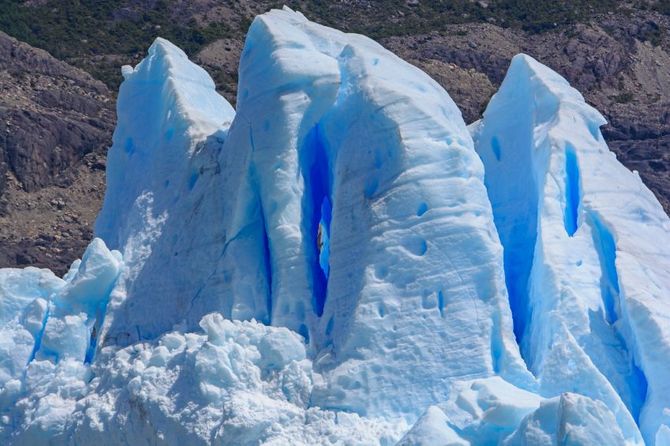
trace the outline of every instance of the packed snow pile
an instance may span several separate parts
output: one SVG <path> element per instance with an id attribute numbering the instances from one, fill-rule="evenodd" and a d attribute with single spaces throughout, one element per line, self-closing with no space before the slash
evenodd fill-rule
<path id="1" fill-rule="evenodd" d="M 515 56 L 506 78 L 480 121 L 467 128 L 456 105 L 435 81 L 369 39 L 321 26 L 286 8 L 261 15 L 251 25 L 241 59 L 236 111 L 217 93 L 210 77 L 167 40 L 157 39 L 137 67 L 126 67 L 118 101 L 118 124 L 109 154 L 105 203 L 96 224 L 96 238 L 63 279 L 36 268 L 0 270 L 0 444 L 147 444 L 614 445 L 670 445 L 670 220 L 637 175 L 624 168 L 609 150 L 598 128 L 606 121 L 563 78 L 526 55 Z"/>

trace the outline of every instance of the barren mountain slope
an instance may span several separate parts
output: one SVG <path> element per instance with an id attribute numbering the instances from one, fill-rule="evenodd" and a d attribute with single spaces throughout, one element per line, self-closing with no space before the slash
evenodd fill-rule
<path id="1" fill-rule="evenodd" d="M 0 145 L 0 263 L 4 266 L 35 264 L 52 268 L 63 273 L 69 262 L 80 255 L 91 237 L 91 226 L 101 202 L 104 191 L 104 158 L 114 124 L 113 99 L 106 86 L 86 73 L 54 58 L 44 51 L 19 42 L 0 32 Z"/>

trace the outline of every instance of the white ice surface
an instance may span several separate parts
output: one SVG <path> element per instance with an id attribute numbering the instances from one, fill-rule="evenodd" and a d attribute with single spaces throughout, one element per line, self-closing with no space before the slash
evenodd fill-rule
<path id="1" fill-rule="evenodd" d="M 582 395 L 571 393 L 565 393 L 560 396 L 542 402 L 539 408 L 525 418 L 517 429 L 503 441 L 501 445 L 508 446 L 516 445 L 523 446 L 583 445 L 581 446 L 601 445 L 624 446 L 626 441 L 612 413 L 603 402 L 591 399 Z"/>
<path id="2" fill-rule="evenodd" d="M 455 383 L 450 399 L 440 405 L 442 410 L 432 406 L 407 435 L 417 439 L 434 438 L 432 443 L 428 440 L 410 444 L 464 444 L 481 445 L 498 444 L 507 446 L 518 445 L 538 446 L 543 445 L 621 445 L 628 444 L 618 426 L 613 414 L 603 402 L 573 393 L 565 393 L 553 398 L 545 399 L 536 394 L 518 388 L 497 377 Z M 415 431 L 425 436 L 416 436 Z"/>
<path id="3" fill-rule="evenodd" d="M 468 446 L 470 443 L 461 438 L 453 429 L 449 424 L 449 419 L 439 407 L 435 406 L 430 406 L 420 418 L 398 443 L 397 446 Z"/>
<path id="4" fill-rule="evenodd" d="M 134 68 L 126 67 L 117 102 L 118 122 L 108 156 L 107 191 L 102 209 L 96 223 L 96 232 L 110 247 L 123 252 L 126 266 L 114 291 L 101 336 L 103 344 L 126 345 L 139 340 L 154 339 L 177 323 L 186 322 L 188 328 L 195 329 L 203 314 L 231 305 L 221 290 L 222 275 L 215 272 L 227 244 L 226 209 L 239 181 L 235 174 L 237 167 L 225 168 L 220 159 L 223 143 L 235 113 L 229 103 L 217 93 L 211 77 L 200 67 L 190 62 L 184 52 L 166 40 L 158 38 L 149 49 L 147 57 Z M 233 317 L 263 319 L 263 309 L 252 309 L 240 314 L 232 312 Z M 169 298 L 170 305 L 158 304 Z"/>
<path id="5" fill-rule="evenodd" d="M 0 269 L 0 305 L 2 309 L 0 327 L 0 440 L 6 440 L 20 430 L 16 428 L 28 420 L 33 420 L 25 428 L 43 432 L 45 424 L 56 424 L 60 428 L 73 409 L 73 402 L 61 399 L 75 395 L 81 396 L 89 375 L 89 365 L 95 358 L 97 333 L 103 321 L 110 293 L 119 274 L 122 263 L 121 254 L 117 251 L 109 251 L 102 240 L 96 238 L 90 243 L 81 260 L 74 262 L 64 281 L 49 271 L 27 268 L 23 270 Z M 34 401 L 35 405 L 28 407 L 24 404 L 26 400 Z M 40 433 L 42 442 L 49 438 Z"/>
<path id="6" fill-rule="evenodd" d="M 402 420 L 363 418 L 354 414 L 325 411 L 309 405 L 310 393 L 316 378 L 306 354 L 304 340 L 289 329 L 271 327 L 254 322 L 230 321 L 216 313 L 203 317 L 199 333 L 168 332 L 153 342 L 137 343 L 126 348 L 104 347 L 92 367 L 68 358 L 57 363 L 35 360 L 29 367 L 26 382 L 28 392 L 15 403 L 21 415 L 4 438 L 12 444 L 23 445 L 43 444 L 50 440 L 54 444 L 152 444 L 263 444 L 274 445 L 297 444 L 326 444 L 331 440 L 353 445 L 382 444 L 391 445 L 408 428 Z"/>

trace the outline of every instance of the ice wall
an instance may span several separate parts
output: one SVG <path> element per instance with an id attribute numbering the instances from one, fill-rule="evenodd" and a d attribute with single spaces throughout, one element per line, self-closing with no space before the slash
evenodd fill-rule
<path id="1" fill-rule="evenodd" d="M 231 318 L 269 321 L 268 297 L 262 230 L 257 217 L 260 212 L 248 187 L 249 155 L 235 139 L 227 146 L 228 130 L 234 117 L 234 110 L 215 90 L 213 81 L 203 69 L 190 62 L 183 51 L 163 39 L 156 39 L 147 56 L 135 69 L 126 66 L 117 106 L 119 119 L 108 161 L 108 189 L 102 210 L 96 224 L 96 231 L 109 245 L 122 251 L 127 267 L 114 291 L 102 335 L 104 344 L 125 345 L 145 339 L 154 339 L 177 324 L 184 329 L 196 329 L 202 316 L 216 310 Z"/>
<path id="2" fill-rule="evenodd" d="M 345 34 L 307 21 L 302 15 L 287 11 L 273 11 L 259 17 L 252 23 L 241 59 L 238 113 L 230 135 L 249 132 L 260 199 L 266 221 L 272 274 L 272 324 L 290 327 L 311 339 L 320 372 L 326 375 L 325 385 L 314 392 L 311 401 L 320 406 L 366 414 L 397 413 L 414 420 L 420 413 L 415 408 L 433 403 L 449 394 L 445 383 L 463 376 L 487 376 L 497 373 L 531 386 L 511 334 L 511 323 L 503 277 L 501 252 L 483 182 L 483 170 L 458 109 L 445 91 L 429 77 L 365 37 Z"/>
<path id="3" fill-rule="evenodd" d="M 171 44 L 159 39 L 136 69 L 127 69 L 119 100 L 119 122 L 110 154 L 109 191 L 96 230 L 111 246 L 122 249 L 127 267 L 115 289 L 102 334 L 104 345 L 123 345 L 155 337 L 177 325 L 193 330 L 202 316 L 215 310 L 232 319 L 254 319 L 295 330 L 305 338 L 327 379 L 313 394 L 314 405 L 366 414 L 394 413 L 414 421 L 425 406 L 449 395 L 444 383 L 463 377 L 503 375 L 519 385 L 533 386 L 511 334 L 511 321 L 503 275 L 502 255 L 483 181 L 483 169 L 458 109 L 445 91 L 431 78 L 363 36 L 345 34 L 310 22 L 300 14 L 284 9 L 259 16 L 250 28 L 241 59 L 237 115 L 217 94 L 210 79 Z M 137 102 L 151 105 L 151 114 L 140 114 Z"/>
<path id="4" fill-rule="evenodd" d="M 599 128 L 606 121 L 563 78 L 527 55 L 516 56 L 499 91 L 492 99 L 481 122 L 473 126 L 475 143 L 486 169 L 486 182 L 494 213 L 495 222 L 505 250 L 505 270 L 516 335 L 528 367 L 540 381 L 540 394 L 551 396 L 569 390 L 602 400 L 612 409 L 627 439 L 635 440 L 638 423 L 648 444 L 654 444 L 655 432 L 669 420 L 663 408 L 668 407 L 668 365 L 670 358 L 670 326 L 666 323 L 670 308 L 666 290 L 670 289 L 670 271 L 667 266 L 670 250 L 670 221 L 651 192 L 643 184 L 638 175 L 625 169 L 608 149 Z"/>
<path id="5" fill-rule="evenodd" d="M 212 80 L 171 43 L 158 38 L 137 68 L 126 67 L 119 100 L 119 123 L 109 155 L 109 189 L 95 230 L 106 241 L 95 239 L 62 280 L 44 269 L 0 270 L 0 444 L 369 444 L 392 445 L 564 444 L 663 445 L 670 441 L 668 254 L 670 221 L 636 174 L 627 171 L 608 150 L 598 127 L 605 121 L 564 79 L 526 55 L 515 56 L 505 81 L 470 135 L 453 101 L 432 79 L 365 37 L 343 33 L 312 23 L 286 8 L 258 16 L 250 27 L 241 62 L 237 113 L 215 92 Z"/>

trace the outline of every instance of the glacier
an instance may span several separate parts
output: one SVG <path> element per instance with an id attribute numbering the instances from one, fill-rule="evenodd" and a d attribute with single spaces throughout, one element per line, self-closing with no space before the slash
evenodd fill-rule
<path id="1" fill-rule="evenodd" d="M 370 39 L 313 23 L 286 7 L 260 15 L 251 23 L 240 62 L 236 110 L 216 92 L 213 80 L 172 43 L 158 37 L 137 67 L 125 66 L 117 104 L 118 123 L 108 157 L 106 195 L 91 244 L 63 278 L 37 268 L 0 269 L 0 442 L 4 444 L 151 444 L 608 445 L 670 445 L 670 219 L 636 173 L 626 170 L 609 150 L 599 129 L 606 121 L 562 77 L 525 54 L 514 57 L 502 85 L 479 120 L 467 127 L 455 103 L 433 79 Z"/>

